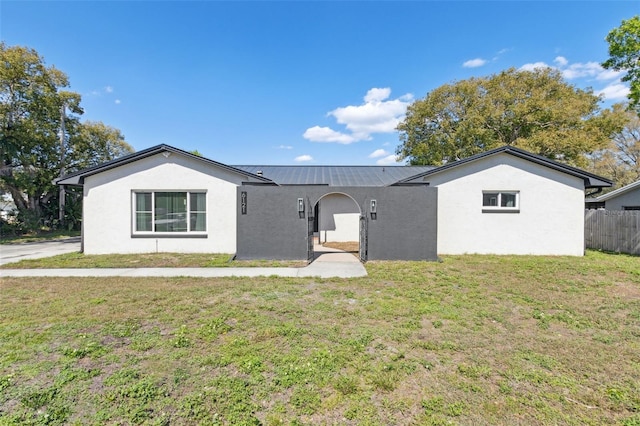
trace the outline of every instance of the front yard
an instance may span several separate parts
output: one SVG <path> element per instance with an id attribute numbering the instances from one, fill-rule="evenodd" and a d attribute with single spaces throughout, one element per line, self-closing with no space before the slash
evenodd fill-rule
<path id="1" fill-rule="evenodd" d="M 310 424 L 384 425 L 437 424 L 490 425 L 545 424 L 640 425 L 640 258 L 591 252 L 583 258 L 507 256 L 447 256 L 441 262 L 369 262 L 367 278 L 340 280 L 266 278 L 248 279 L 0 278 L 0 424 L 226 424 Z"/>

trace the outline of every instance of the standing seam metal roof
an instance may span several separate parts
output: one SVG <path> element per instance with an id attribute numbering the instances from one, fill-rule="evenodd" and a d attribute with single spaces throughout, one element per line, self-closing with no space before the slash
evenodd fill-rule
<path id="1" fill-rule="evenodd" d="M 433 168 L 432 166 L 280 166 L 236 165 L 232 167 L 258 176 L 262 171 L 262 176 L 271 180 L 280 185 L 317 185 L 340 186 L 367 186 L 376 187 L 392 185 L 397 182 L 427 171 Z"/>

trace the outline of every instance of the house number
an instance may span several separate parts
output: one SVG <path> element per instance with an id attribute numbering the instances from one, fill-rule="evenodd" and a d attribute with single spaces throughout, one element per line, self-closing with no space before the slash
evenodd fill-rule
<path id="1" fill-rule="evenodd" d="M 245 191 L 241 192 L 241 213 L 242 215 L 246 215 L 247 213 L 247 192 L 243 192 Z"/>

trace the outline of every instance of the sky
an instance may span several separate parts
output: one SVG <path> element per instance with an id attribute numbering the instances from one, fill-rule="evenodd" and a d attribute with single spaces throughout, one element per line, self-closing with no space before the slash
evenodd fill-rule
<path id="1" fill-rule="evenodd" d="M 560 70 L 568 83 L 580 89 L 590 88 L 604 97 L 601 108 L 626 100 L 628 86 L 620 81 L 622 74 L 604 70 L 599 64 L 608 59 L 607 33 L 640 12 L 639 1 L 339 1 L 60 1 L 0 0 L 0 38 L 9 46 L 19 45 L 35 49 L 47 64 L 67 73 L 72 91 L 82 94 L 83 120 L 99 121 L 119 129 L 133 149 L 140 150 L 164 143 L 229 165 L 397 165 L 395 153 L 400 141 L 395 128 L 404 116 L 407 106 L 440 86 L 473 77 L 489 76 L 510 68 L 523 69 L 546 66 Z"/>

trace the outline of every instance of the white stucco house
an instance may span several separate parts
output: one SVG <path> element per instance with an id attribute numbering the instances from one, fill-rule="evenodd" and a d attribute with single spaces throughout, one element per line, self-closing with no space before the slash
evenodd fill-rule
<path id="1" fill-rule="evenodd" d="M 423 180 L 438 188 L 438 254 L 459 254 L 470 253 L 487 254 L 584 255 L 584 205 L 585 189 L 610 186 L 610 181 L 575 168 L 511 147 L 503 147 L 428 171 L 409 179 L 408 183 Z"/>
<path id="2" fill-rule="evenodd" d="M 164 144 L 56 180 L 59 185 L 78 185 L 83 187 L 83 249 L 86 254 L 165 252 L 241 253 L 250 244 L 254 256 L 264 253 L 264 259 L 286 254 L 277 247 L 313 238 L 324 241 L 359 241 L 364 261 L 369 245 L 378 258 L 433 258 L 436 254 L 520 254 L 581 256 L 584 252 L 584 206 L 586 189 L 609 187 L 612 181 L 513 147 L 506 146 L 436 168 L 423 166 L 228 166 Z M 298 257 L 296 251 L 285 256 Z"/>

